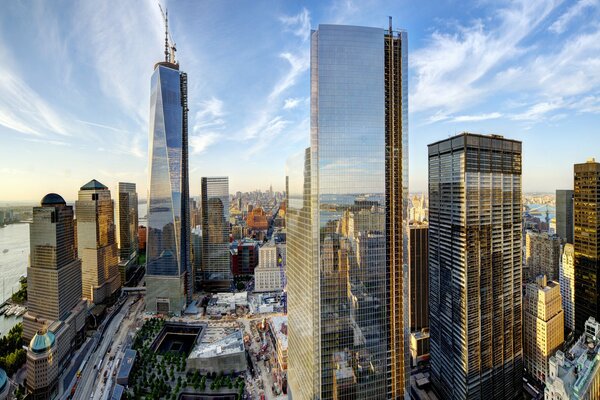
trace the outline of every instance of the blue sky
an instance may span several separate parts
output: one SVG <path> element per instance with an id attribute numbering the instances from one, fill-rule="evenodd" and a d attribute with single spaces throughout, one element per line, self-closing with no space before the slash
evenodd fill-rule
<path id="1" fill-rule="evenodd" d="M 551 191 L 572 186 L 572 164 L 600 154 L 600 0 L 546 1 L 449 1 L 263 1 L 191 1 L 169 0 L 166 4 L 182 70 L 189 74 L 191 195 L 199 195 L 201 176 L 229 175 L 230 190 L 283 189 L 285 158 L 308 145 L 309 111 L 309 32 L 323 22 L 386 27 L 388 14 L 394 17 L 394 27 L 409 31 L 409 95 L 410 191 L 426 191 L 426 144 L 463 131 L 499 134 L 524 141 L 524 191 Z M 153 64 L 163 58 L 163 25 L 156 1 L 22 1 L 4 2 L 0 22 L 0 200 L 39 200 L 46 192 L 57 192 L 73 200 L 79 187 L 94 177 L 112 188 L 118 181 L 137 182 L 141 199 L 146 195 L 149 92 Z"/>

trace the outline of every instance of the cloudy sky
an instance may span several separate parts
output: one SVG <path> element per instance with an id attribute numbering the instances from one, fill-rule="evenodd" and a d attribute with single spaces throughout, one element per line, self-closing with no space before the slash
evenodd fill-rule
<path id="1" fill-rule="evenodd" d="M 409 40 L 410 179 L 411 191 L 426 191 L 426 144 L 463 131 L 499 134 L 524 141 L 524 191 L 551 191 L 572 186 L 572 164 L 600 154 L 600 0 L 546 1 L 457 0 L 421 1 L 412 0 L 277 1 L 195 1 L 169 0 L 167 4 L 181 67 L 189 76 L 191 195 L 199 195 L 201 176 L 229 175 L 230 190 L 283 189 L 285 159 L 307 145 L 309 122 L 309 32 L 323 23 L 334 23 L 386 27 L 388 14 L 394 17 L 394 27 L 407 29 Z M 154 63 L 163 57 L 163 26 L 156 0 L 106 1 L 18 1 L 3 2 L 0 22 L 0 201 L 38 200 L 47 192 L 57 192 L 72 201 L 79 187 L 94 177 L 112 188 L 119 181 L 137 182 L 141 199 L 146 195 L 148 122 L 150 79 Z"/>

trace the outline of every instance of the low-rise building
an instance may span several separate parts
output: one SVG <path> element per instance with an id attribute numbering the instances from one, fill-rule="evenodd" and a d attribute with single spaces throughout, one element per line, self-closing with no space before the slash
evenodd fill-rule
<path id="1" fill-rule="evenodd" d="M 549 360 L 549 374 L 546 379 L 545 400 L 592 400 L 600 398 L 600 324 L 591 316 L 585 323 L 585 332 L 569 350 L 566 354 L 559 350 Z"/>
<path id="2" fill-rule="evenodd" d="M 205 334 L 201 342 L 193 348 L 187 360 L 187 370 L 198 370 L 201 374 L 216 373 L 222 373 L 227 374 L 244 372 L 247 367 L 245 350 L 242 331 L 238 329 L 233 332 L 215 341 L 207 343 L 204 338 L 208 335 Z"/>
<path id="3" fill-rule="evenodd" d="M 116 381 L 118 385 L 128 386 L 129 382 L 129 377 L 136 360 L 137 352 L 132 349 L 127 349 L 124 354 L 123 359 L 118 372 Z"/>
<path id="4" fill-rule="evenodd" d="M 277 363 L 280 371 L 287 371 L 288 347 L 288 341 L 287 316 L 276 316 L 269 319 L 269 330 L 274 349 L 276 349 L 277 357 Z"/>
<path id="5" fill-rule="evenodd" d="M 210 316 L 218 316 L 227 315 L 235 312 L 236 307 L 248 307 L 248 292 L 231 293 L 225 292 L 223 293 L 217 293 L 210 299 L 206 308 L 206 314 Z"/>
<path id="6" fill-rule="evenodd" d="M 430 339 L 429 329 L 421 329 L 423 330 L 411 332 L 410 339 L 410 345 L 411 363 L 413 367 L 417 367 L 420 362 L 425 362 L 429 360 L 430 352 L 429 337 Z"/>

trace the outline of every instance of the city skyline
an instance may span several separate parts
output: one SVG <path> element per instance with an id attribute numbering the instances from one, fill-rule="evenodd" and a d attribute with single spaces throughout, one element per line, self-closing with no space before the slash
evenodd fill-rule
<path id="1" fill-rule="evenodd" d="M 200 176 L 230 176 L 231 192 L 269 187 L 283 191 L 285 158 L 305 148 L 308 134 L 308 55 L 310 30 L 323 22 L 385 27 L 388 15 L 396 15 L 395 25 L 409 31 L 409 132 L 410 192 L 426 192 L 426 145 L 462 131 L 498 133 L 524 142 L 523 190 L 551 192 L 573 186 L 573 166 L 599 154 L 580 144 L 594 141 L 594 118 L 600 110 L 600 81 L 593 72 L 598 59 L 600 28 L 589 22 L 600 13 L 597 1 L 480 3 L 463 12 L 451 2 L 434 5 L 399 4 L 383 6 L 380 1 L 364 4 L 349 1 L 324 4 L 313 3 L 293 4 L 265 2 L 235 6 L 238 12 L 231 14 L 231 3 L 192 6 L 181 2 L 167 2 L 183 69 L 190 75 L 190 195 L 200 195 Z M 53 5 L 8 3 L 2 17 L 0 52 L 4 57 L 0 87 L 0 143 L 11 152 L 5 152 L 0 167 L 6 190 L 0 201 L 36 201 L 48 192 L 61 193 L 68 202 L 74 200 L 80 183 L 96 177 L 111 187 L 123 180 L 137 183 L 141 201 L 146 199 L 147 151 L 149 80 L 154 62 L 162 52 L 163 29 L 159 9 L 152 0 L 141 4 L 70 4 L 64 1 Z M 252 33 L 238 41 L 238 32 Z M 54 165 L 53 170 L 42 170 L 41 165 Z M 472 57 L 482 61 L 472 66 Z"/>

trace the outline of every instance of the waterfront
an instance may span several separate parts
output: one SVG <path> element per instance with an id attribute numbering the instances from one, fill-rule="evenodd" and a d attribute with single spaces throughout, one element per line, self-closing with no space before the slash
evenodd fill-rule
<path id="1" fill-rule="evenodd" d="M 12 294 L 18 290 L 20 286 L 19 281 L 20 276 L 25 275 L 28 263 L 29 249 L 29 223 L 16 223 L 0 228 L 0 303 L 9 298 Z M 0 316 L 0 331 L 2 335 L 6 334 L 11 327 L 21 320 L 21 316 L 20 318 Z"/>

